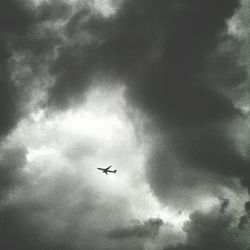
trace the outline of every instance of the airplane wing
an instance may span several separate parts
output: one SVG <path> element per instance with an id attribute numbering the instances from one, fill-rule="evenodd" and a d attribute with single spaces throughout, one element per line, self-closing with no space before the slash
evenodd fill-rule
<path id="1" fill-rule="evenodd" d="M 112 166 L 112 165 L 108 167 L 104 170 L 109 170 Z"/>

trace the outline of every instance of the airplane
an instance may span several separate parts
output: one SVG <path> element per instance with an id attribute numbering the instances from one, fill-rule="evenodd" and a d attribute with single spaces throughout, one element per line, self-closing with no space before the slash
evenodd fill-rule
<path id="1" fill-rule="evenodd" d="M 115 173 L 118 171 L 116 170 L 109 170 L 112 166 L 112 165 L 108 167 L 104 169 L 105 168 L 97 168 L 98 170 L 102 170 L 103 172 L 104 173 L 108 175 L 108 173 Z"/>

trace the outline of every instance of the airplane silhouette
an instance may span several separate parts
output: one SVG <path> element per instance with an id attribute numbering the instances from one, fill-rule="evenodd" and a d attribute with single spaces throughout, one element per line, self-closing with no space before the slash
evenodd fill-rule
<path id="1" fill-rule="evenodd" d="M 106 168 L 97 168 L 98 170 L 102 170 L 103 172 L 104 173 L 108 175 L 108 173 L 115 173 L 118 171 L 116 170 L 109 170 L 112 166 L 112 165 Z"/>

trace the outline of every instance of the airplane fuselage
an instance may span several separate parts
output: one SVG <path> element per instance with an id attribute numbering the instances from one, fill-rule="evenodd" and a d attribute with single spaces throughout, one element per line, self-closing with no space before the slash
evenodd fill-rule
<path id="1" fill-rule="evenodd" d="M 109 170 L 109 168 L 104 169 L 102 168 L 97 168 L 97 169 L 102 171 L 102 172 L 106 174 L 111 173 L 116 173 L 117 170 Z"/>

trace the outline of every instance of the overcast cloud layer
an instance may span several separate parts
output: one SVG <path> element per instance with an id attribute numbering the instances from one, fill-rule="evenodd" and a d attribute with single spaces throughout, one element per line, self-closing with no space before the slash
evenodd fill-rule
<path id="1" fill-rule="evenodd" d="M 90 1 L 81 0 L 63 1 L 3 0 L 0 4 L 0 139 L 0 248 L 5 250 L 30 249 L 45 250 L 112 249 L 137 250 L 168 250 L 249 249 L 250 215 L 249 194 L 250 190 L 249 125 L 249 24 L 249 1 L 225 0 L 132 0 L 110 1 L 106 0 Z M 95 168 L 111 164 L 117 170 L 117 174 L 107 176 L 98 172 Z"/>

